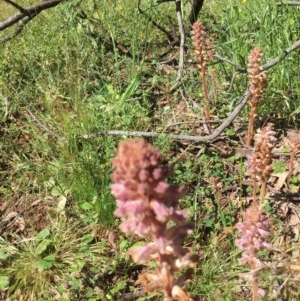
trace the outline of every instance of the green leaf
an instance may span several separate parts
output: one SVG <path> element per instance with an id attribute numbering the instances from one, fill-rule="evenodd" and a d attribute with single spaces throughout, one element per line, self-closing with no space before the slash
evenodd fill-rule
<path id="1" fill-rule="evenodd" d="M 53 265 L 55 261 L 56 256 L 53 254 L 51 254 L 45 257 L 41 260 L 36 263 L 36 266 L 39 271 L 44 270 L 50 269 Z"/>
<path id="2" fill-rule="evenodd" d="M 81 239 L 81 242 L 86 245 L 87 245 L 94 240 L 95 237 L 94 236 L 90 234 L 88 234 L 84 235 Z"/>
<path id="3" fill-rule="evenodd" d="M 215 222 L 215 219 L 205 218 L 204 221 L 205 226 L 208 227 L 212 227 Z"/>
<path id="4" fill-rule="evenodd" d="M 42 261 L 38 261 L 36 264 L 36 266 L 39 271 L 46 270 L 50 269 L 53 265 L 53 262 L 51 262 L 44 260 L 40 260 Z"/>
<path id="5" fill-rule="evenodd" d="M 226 131 L 226 135 L 230 137 L 233 136 L 235 136 L 236 132 L 232 129 L 227 129 Z"/>
<path id="6" fill-rule="evenodd" d="M 46 239 L 42 241 L 38 244 L 38 245 L 36 249 L 36 254 L 39 255 L 46 250 L 49 245 L 50 243 L 51 245 L 51 240 L 47 239 Z"/>
<path id="7" fill-rule="evenodd" d="M 9 256 L 8 252 L 4 251 L 6 250 L 1 250 L 0 248 L 0 260 L 4 260 L 8 258 Z"/>
<path id="8" fill-rule="evenodd" d="M 120 244 L 119 246 L 120 250 L 120 251 L 124 251 L 128 248 L 129 244 L 130 243 L 126 240 L 123 240 Z"/>
<path id="9" fill-rule="evenodd" d="M 36 236 L 37 239 L 42 240 L 48 237 L 50 233 L 49 229 L 44 229 L 40 231 Z"/>
<path id="10" fill-rule="evenodd" d="M 132 81 L 125 91 L 122 95 L 120 101 L 122 103 L 129 99 L 131 97 L 138 87 L 141 81 L 141 80 L 140 76 L 136 76 Z"/>
<path id="11" fill-rule="evenodd" d="M 5 276 L 0 276 L 0 290 L 4 290 L 9 284 L 9 277 Z"/>
<path id="12" fill-rule="evenodd" d="M 299 180 L 297 176 L 292 176 L 290 179 L 290 181 L 291 183 L 296 185 L 297 183 L 298 185 Z"/>
<path id="13" fill-rule="evenodd" d="M 62 190 L 58 187 L 53 187 L 53 189 L 51 191 L 51 195 L 53 196 L 57 196 L 58 197 L 62 196 Z"/>
<path id="14" fill-rule="evenodd" d="M 149 263 L 149 267 L 154 269 L 155 267 L 156 269 L 157 265 L 155 261 L 150 261 Z"/>
<path id="15" fill-rule="evenodd" d="M 72 285 L 72 289 L 76 290 L 76 289 L 80 288 L 82 284 L 82 280 L 80 279 L 78 279 L 74 277 L 72 277 L 71 281 Z"/>
<path id="16" fill-rule="evenodd" d="M 82 203 L 79 205 L 82 210 L 87 211 L 93 208 L 92 204 L 88 203 L 89 202 L 85 202 L 83 203 Z"/>
<path id="17" fill-rule="evenodd" d="M 274 161 L 273 166 L 273 172 L 276 174 L 282 173 L 286 171 L 287 168 L 286 163 L 285 163 L 281 161 Z"/>
<path id="18" fill-rule="evenodd" d="M 49 255 L 44 257 L 43 260 L 46 261 L 50 262 L 54 262 L 56 258 L 56 255 L 55 254 L 51 254 Z"/>
<path id="19" fill-rule="evenodd" d="M 114 287 L 110 290 L 111 294 L 113 294 L 113 295 L 119 292 L 125 288 L 127 284 L 126 281 L 122 280 L 120 281 L 118 281 Z"/>
<path id="20" fill-rule="evenodd" d="M 266 201 L 264 204 L 264 209 L 267 214 L 269 214 L 274 213 L 274 209 L 272 207 L 269 202 Z"/>

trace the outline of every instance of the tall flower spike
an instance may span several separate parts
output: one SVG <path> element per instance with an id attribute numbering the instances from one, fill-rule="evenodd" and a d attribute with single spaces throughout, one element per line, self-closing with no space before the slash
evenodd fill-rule
<path id="1" fill-rule="evenodd" d="M 250 275 L 250 281 L 252 285 L 253 295 L 253 301 L 259 301 L 259 289 L 257 275 L 254 273 L 262 267 L 262 263 L 258 257 L 258 252 L 271 247 L 271 245 L 268 241 L 270 234 L 269 228 L 270 226 L 270 222 L 263 212 L 256 204 L 252 204 L 243 214 L 243 222 L 236 223 L 236 227 L 240 233 L 240 238 L 236 239 L 236 245 L 242 252 L 242 256 L 239 262 L 241 265 L 248 264 L 251 270 Z"/>
<path id="2" fill-rule="evenodd" d="M 209 102 L 208 90 L 206 80 L 207 62 L 206 64 L 207 56 L 206 34 L 206 30 L 204 26 L 200 21 L 197 21 L 193 24 L 192 29 L 192 38 L 196 56 L 197 57 L 198 65 L 199 70 L 202 81 L 202 85 L 205 103 L 204 106 L 204 111 L 206 122 L 210 121 Z"/>
<path id="3" fill-rule="evenodd" d="M 147 237 L 153 241 L 140 247 L 133 247 L 128 251 L 136 263 L 148 263 L 152 260 L 156 261 L 156 270 L 152 273 L 145 273 L 140 276 L 140 282 L 146 292 L 161 291 L 165 294 L 165 301 L 192 301 L 191 297 L 181 287 L 183 280 L 188 278 L 191 270 L 195 264 L 195 257 L 182 245 L 187 235 L 191 233 L 192 225 L 185 222 L 187 214 L 177 208 L 178 199 L 184 195 L 184 188 L 166 183 L 166 178 L 172 174 L 170 165 L 161 166 L 163 158 L 160 152 L 144 141 L 128 140 L 120 143 L 116 157 L 112 161 L 115 170 L 112 175 L 113 182 L 111 189 L 112 193 L 116 198 L 117 208 L 114 215 L 121 218 L 122 222 L 120 228 L 123 232 L 136 234 L 140 237 Z M 188 268 L 187 273 L 180 277 L 180 281 L 175 279 L 175 273 L 184 268 Z"/>
<path id="4" fill-rule="evenodd" d="M 264 199 L 266 191 L 267 182 L 272 170 L 272 150 L 275 146 L 276 139 L 275 136 L 275 132 L 271 123 L 268 123 L 264 128 L 258 129 L 256 134 L 254 138 L 255 144 L 255 150 L 252 156 L 248 157 L 248 161 L 247 163 L 248 169 L 247 173 L 253 181 L 253 197 L 255 203 L 256 201 L 256 187 L 260 185 L 260 204 L 264 203 Z"/>
<path id="5" fill-rule="evenodd" d="M 259 48 L 255 48 L 250 52 L 249 59 L 248 67 L 249 89 L 250 94 L 251 93 L 252 97 L 249 102 L 250 108 L 249 121 L 247 138 L 246 142 L 246 146 L 250 148 L 253 139 L 254 133 L 254 125 L 255 119 L 257 115 L 257 110 L 263 99 L 264 88 L 266 84 L 266 75 L 261 69 L 260 65 L 262 60 L 263 54 Z"/>

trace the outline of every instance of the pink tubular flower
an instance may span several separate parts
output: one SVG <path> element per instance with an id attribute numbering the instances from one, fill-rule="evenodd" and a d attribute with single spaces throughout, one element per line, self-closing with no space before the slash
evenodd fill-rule
<path id="1" fill-rule="evenodd" d="M 117 208 L 114 214 L 123 220 L 121 227 L 124 231 L 134 233 L 140 237 L 151 236 L 161 233 L 165 228 L 168 221 L 172 220 L 175 222 L 184 222 L 186 215 L 181 211 L 175 209 L 179 198 L 184 195 L 184 190 L 181 186 L 167 184 L 163 181 L 171 174 L 171 170 L 170 166 L 159 166 L 163 159 L 159 151 L 155 149 L 144 141 L 127 140 L 120 144 L 117 155 L 113 160 L 113 166 L 116 168 L 112 175 L 112 179 L 115 183 L 111 187 L 112 194 L 116 197 L 117 203 Z"/>
<path id="2" fill-rule="evenodd" d="M 153 242 L 137 247 L 130 248 L 129 253 L 135 262 L 144 264 L 154 260 L 157 267 L 154 273 L 144 273 L 140 278 L 144 289 L 149 292 L 158 291 L 164 291 L 165 300 L 172 301 L 179 300 L 179 294 L 182 301 L 192 301 L 188 294 L 183 291 L 181 284 L 175 278 L 175 272 L 183 268 L 193 268 L 195 263 L 195 257 L 182 245 L 187 235 L 191 233 L 192 226 L 186 222 L 187 213 L 177 208 L 178 201 L 184 194 L 184 190 L 181 186 L 165 183 L 166 178 L 170 176 L 172 172 L 170 165 L 162 165 L 163 159 L 161 153 L 143 140 L 139 141 L 129 139 L 120 143 L 116 157 L 112 161 L 114 169 L 112 176 L 113 183 L 111 187 L 112 194 L 116 197 L 117 207 L 114 214 L 122 219 L 120 228 L 123 232 L 136 234 L 140 237 L 150 238 Z M 187 279 L 189 271 L 179 279 Z"/>
<path id="3" fill-rule="evenodd" d="M 250 268 L 250 273 L 240 275 L 244 278 L 250 281 L 252 285 L 253 301 L 258 301 L 260 297 L 259 296 L 265 292 L 259 288 L 259 283 L 256 271 L 257 273 L 262 267 L 262 263 L 258 257 L 258 252 L 264 249 L 267 249 L 271 247 L 271 245 L 268 241 L 270 234 L 269 228 L 270 226 L 270 222 L 263 212 L 256 204 L 252 204 L 243 214 L 243 222 L 237 223 L 236 227 L 240 233 L 240 238 L 235 240 L 236 245 L 239 249 L 243 251 L 242 256 L 239 260 L 240 265 L 249 264 Z"/>
<path id="4" fill-rule="evenodd" d="M 270 248 L 271 244 L 268 243 L 268 239 L 270 235 L 269 227 L 270 223 L 264 213 L 256 206 L 252 204 L 243 214 L 243 222 L 236 223 L 236 227 L 240 233 L 241 237 L 236 240 L 236 246 L 243 251 L 242 257 L 240 260 L 240 264 L 244 264 L 248 263 L 251 269 L 257 269 L 261 267 L 261 262 L 257 257 L 258 251 L 265 249 Z"/>

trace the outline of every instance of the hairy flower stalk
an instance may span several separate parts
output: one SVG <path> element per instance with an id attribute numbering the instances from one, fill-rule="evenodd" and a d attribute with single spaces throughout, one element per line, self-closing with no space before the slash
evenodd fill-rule
<path id="1" fill-rule="evenodd" d="M 270 234 L 270 222 L 263 212 L 261 208 L 265 198 L 267 182 L 272 170 L 272 149 L 274 148 L 276 140 L 272 124 L 268 123 L 264 128 L 258 130 L 254 138 L 255 145 L 253 155 L 248 157 L 247 165 L 248 169 L 247 173 L 253 181 L 253 203 L 243 214 L 243 222 L 237 223 L 236 227 L 240 233 L 240 238 L 236 240 L 236 246 L 243 251 L 242 256 L 240 260 L 240 264 L 249 264 L 250 270 L 251 270 L 249 279 L 252 285 L 253 297 L 253 301 L 259 301 L 259 290 L 257 272 L 262 266 L 262 264 L 258 257 L 258 252 L 271 246 L 268 241 Z M 257 205 L 256 198 L 256 188 L 260 185 L 260 205 Z"/>
<path id="2" fill-rule="evenodd" d="M 266 84 L 266 75 L 261 69 L 260 64 L 262 60 L 263 54 L 259 48 L 254 48 L 250 53 L 249 58 L 248 69 L 249 87 L 249 92 L 251 93 L 252 97 L 249 102 L 250 108 L 248 130 L 246 145 L 247 147 L 251 147 L 251 144 L 253 140 L 254 132 L 254 125 L 255 119 L 257 115 L 257 110 L 263 99 L 264 88 Z"/>
<path id="3" fill-rule="evenodd" d="M 116 156 L 113 160 L 114 171 L 112 175 L 113 184 L 111 190 L 116 199 L 117 207 L 115 215 L 121 218 L 122 222 L 120 228 L 123 232 L 135 234 L 142 238 L 150 238 L 151 242 L 138 247 L 133 247 L 128 251 L 136 263 L 143 264 L 155 261 L 157 266 L 154 271 L 145 273 L 140 276 L 139 281 L 146 292 L 162 291 L 164 295 L 164 301 L 192 301 L 191 297 L 183 290 L 182 286 L 185 280 L 189 278 L 191 270 L 195 265 L 195 258 L 190 251 L 182 246 L 185 239 L 192 230 L 192 225 L 186 222 L 187 214 L 177 208 L 178 201 L 184 194 L 184 189 L 180 186 L 168 184 L 164 181 L 172 172 L 170 165 L 162 165 L 163 158 L 160 152 L 143 140 L 139 141 L 129 139 L 120 144 Z M 175 279 L 175 273 L 185 268 L 185 273 L 179 278 Z"/>
<path id="4" fill-rule="evenodd" d="M 256 204 L 252 204 L 243 214 L 243 222 L 236 223 L 236 227 L 240 233 L 240 238 L 236 240 L 236 245 L 239 249 L 243 251 L 242 256 L 239 262 L 241 265 L 248 264 L 251 271 L 247 278 L 251 282 L 252 286 L 253 296 L 253 301 L 258 301 L 260 292 L 258 282 L 257 273 L 262 267 L 262 263 L 258 257 L 258 252 L 271 247 L 271 245 L 268 241 L 269 236 L 271 234 L 269 230 L 270 226 L 270 222 L 263 212 Z"/>
<path id="5" fill-rule="evenodd" d="M 211 81 L 213 92 L 214 99 L 215 103 L 216 103 L 218 95 L 218 91 L 216 79 L 217 79 L 217 76 L 214 68 L 214 64 L 211 64 L 210 69 L 209 67 Z M 209 62 L 213 62 L 214 60 L 214 46 L 213 39 L 211 38 L 206 40 L 207 54 L 207 59 Z"/>
<path id="6" fill-rule="evenodd" d="M 207 55 L 206 34 L 206 30 L 204 26 L 200 21 L 197 21 L 193 24 L 192 29 L 192 34 L 193 44 L 195 48 L 195 53 L 197 58 L 199 71 L 202 81 L 202 85 L 205 103 L 204 106 L 205 122 L 209 122 L 210 118 L 210 114 L 209 109 L 210 111 L 209 100 L 208 91 L 206 79 L 207 63 L 206 64 L 207 59 Z M 209 127 L 209 124 L 206 125 Z"/>
<path id="7" fill-rule="evenodd" d="M 248 168 L 247 175 L 249 175 L 253 182 L 253 202 L 256 203 L 256 188 L 260 185 L 260 204 L 263 204 L 266 192 L 267 182 L 272 170 L 272 150 L 275 146 L 276 139 L 275 136 L 276 133 L 273 130 L 273 126 L 270 122 L 262 129 L 258 129 L 256 134 L 254 138 L 255 146 L 253 155 L 248 157 L 247 166 Z"/>

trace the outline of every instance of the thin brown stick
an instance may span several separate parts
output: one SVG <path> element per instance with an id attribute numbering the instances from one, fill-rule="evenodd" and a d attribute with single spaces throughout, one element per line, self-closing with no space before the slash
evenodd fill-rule
<path id="1" fill-rule="evenodd" d="M 201 10 L 204 3 L 204 0 L 193 0 L 193 1 L 190 14 L 189 16 L 189 20 L 191 25 L 196 21 L 199 14 Z"/>
<path id="2" fill-rule="evenodd" d="M 272 60 L 271 60 L 265 64 L 264 64 L 260 66 L 261 70 L 261 71 L 265 71 L 271 68 L 277 64 L 281 61 L 291 53 L 297 49 L 300 48 L 300 40 L 298 40 L 290 47 L 285 49 L 282 54 L 278 56 Z"/>
<path id="3" fill-rule="evenodd" d="M 178 37 L 173 35 L 163 27 L 154 20 L 147 14 L 146 14 L 145 10 L 142 10 L 141 5 L 141 0 L 139 0 L 137 6 L 139 14 L 143 15 L 144 16 L 150 21 L 152 25 L 164 33 L 167 37 L 170 43 L 174 43 L 174 41 L 178 42 L 177 38 Z M 158 4 L 162 3 L 167 1 L 160 1 L 162 2 L 158 2 Z M 174 0 L 172 0 L 173 3 Z"/>
<path id="4" fill-rule="evenodd" d="M 250 148 L 253 140 L 254 134 L 254 123 L 256 115 L 257 109 L 257 107 L 256 106 L 252 106 L 249 113 L 249 119 L 247 135 L 246 144 L 247 147 Z"/>
<path id="5" fill-rule="evenodd" d="M 81 9 L 79 13 L 77 15 L 78 18 L 89 21 L 92 24 L 102 32 L 99 34 L 97 33 L 92 31 L 87 27 L 87 34 L 93 38 L 94 39 L 99 38 L 101 33 L 102 34 L 101 38 L 107 43 L 112 50 L 115 46 L 119 51 L 120 53 L 130 58 L 134 58 L 131 52 L 126 45 L 124 45 L 118 41 L 114 40 L 104 26 L 101 21 L 93 17 L 90 17 Z"/>
<path id="6" fill-rule="evenodd" d="M 174 91 L 178 85 L 180 83 L 183 76 L 184 68 L 184 49 L 185 37 L 185 33 L 183 23 L 182 13 L 181 4 L 182 3 L 181 0 L 177 0 L 175 1 L 176 9 L 176 13 L 179 30 L 180 36 L 179 56 L 179 60 L 177 76 L 175 84 L 171 87 L 171 91 Z"/>
<path id="7" fill-rule="evenodd" d="M 234 67 L 236 71 L 237 72 L 242 73 L 246 73 L 247 71 L 248 70 L 237 65 L 233 62 L 232 61 L 217 54 L 214 54 L 214 57 L 220 61 L 223 61 L 228 63 Z"/>
<path id="8" fill-rule="evenodd" d="M 59 140 L 61 140 L 65 138 L 61 136 L 50 129 L 44 124 L 34 115 L 30 109 L 26 109 L 26 111 L 34 121 L 38 124 L 41 129 L 48 133 L 52 136 L 58 139 Z"/>
<path id="9" fill-rule="evenodd" d="M 267 179 L 264 177 L 263 176 L 261 180 L 260 195 L 260 204 L 261 206 L 264 202 L 266 193 L 267 185 Z"/>
<path id="10" fill-rule="evenodd" d="M 253 301 L 259 301 L 259 292 L 258 279 L 255 277 L 252 281 L 252 287 L 253 297 Z"/>

